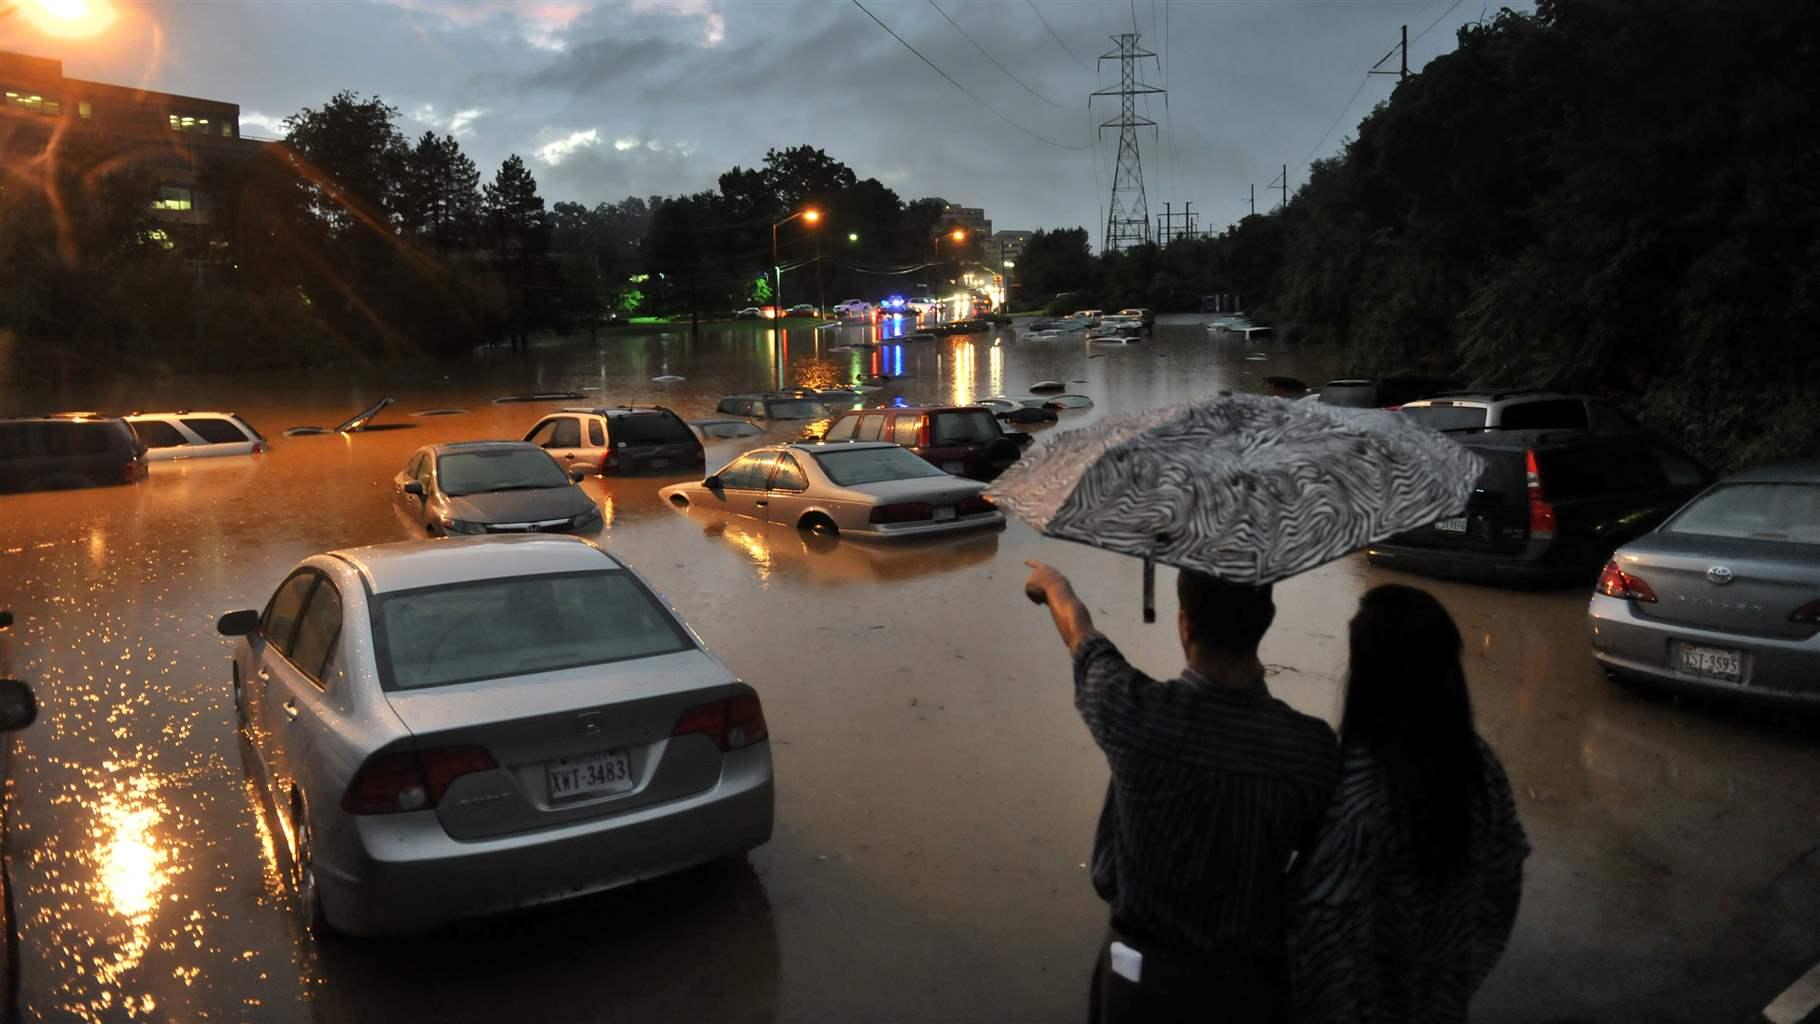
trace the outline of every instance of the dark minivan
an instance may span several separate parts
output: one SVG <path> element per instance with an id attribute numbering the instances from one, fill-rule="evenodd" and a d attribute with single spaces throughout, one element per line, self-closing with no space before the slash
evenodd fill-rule
<path id="1" fill-rule="evenodd" d="M 924 407 L 888 407 L 846 411 L 833 421 L 823 439 L 827 441 L 883 441 L 896 443 L 950 474 L 989 482 L 1018 459 L 1031 438 L 1028 434 L 1004 432 L 992 410 L 978 406 L 928 406 Z"/>
<path id="2" fill-rule="evenodd" d="M 123 419 L 85 416 L 59 416 L 40 418 L 0 418 L 0 492 L 46 490 L 133 483 L 147 477 L 146 449 L 132 429 Z"/>
<path id="3" fill-rule="evenodd" d="M 1368 546 L 1368 556 L 1373 565 L 1434 576 L 1516 585 L 1564 585 L 1592 581 L 1617 547 L 1649 531 L 1712 481 L 1711 471 L 1650 432 L 1620 434 L 1538 430 L 1495 431 L 1452 436 L 1486 462 L 1464 514 Z"/>

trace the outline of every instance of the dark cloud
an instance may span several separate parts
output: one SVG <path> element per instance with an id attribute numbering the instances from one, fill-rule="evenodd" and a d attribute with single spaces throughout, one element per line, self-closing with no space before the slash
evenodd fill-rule
<path id="1" fill-rule="evenodd" d="M 1096 73 L 1060 47 L 1026 3 L 941 0 L 944 11 L 1024 84 L 1012 80 L 927 4 L 866 0 L 868 7 L 969 91 L 971 98 L 941 78 L 850 3 L 629 0 L 625 3 L 396 0 L 383 4 L 229 3 L 146 6 L 110 40 L 63 54 L 70 74 L 231 100 L 277 118 L 345 88 L 383 96 L 407 113 L 428 108 L 439 118 L 479 109 L 462 142 L 488 175 L 509 152 L 529 159 L 547 198 L 590 202 L 709 189 L 725 168 L 758 164 L 767 148 L 814 144 L 909 198 L 931 195 L 985 208 L 999 228 L 1098 225 L 1109 188 L 1114 134 L 1085 150 L 1055 149 L 1009 126 L 986 106 L 1035 134 L 1076 146 L 1095 138 L 1092 125 L 1116 115 L 1116 100 L 1086 106 L 1088 93 L 1117 79 L 1113 63 Z M 1244 213 L 1248 186 L 1256 183 L 1261 210 L 1277 200 L 1264 186 L 1288 163 L 1291 185 L 1305 180 L 1308 156 L 1329 155 L 1395 80 L 1372 77 L 1341 117 L 1366 68 L 1394 44 L 1401 23 L 1415 36 L 1447 8 L 1431 0 L 1225 3 L 1036 0 L 1050 26 L 1089 67 L 1136 18 L 1146 44 L 1169 60 L 1163 69 L 1148 61 L 1142 76 L 1171 92 L 1146 108 L 1166 129 L 1140 141 L 1151 210 L 1192 200 L 1203 227 L 1218 228 Z M 1411 47 L 1413 68 L 1452 47 L 1455 29 L 1481 12 L 1462 4 Z M 538 157 L 555 142 L 558 163 Z"/>

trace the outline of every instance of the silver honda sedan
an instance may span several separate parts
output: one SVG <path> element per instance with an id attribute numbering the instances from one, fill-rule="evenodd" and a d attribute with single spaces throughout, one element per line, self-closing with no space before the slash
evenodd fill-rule
<path id="1" fill-rule="evenodd" d="M 598 892 L 749 850 L 769 840 L 773 822 L 773 769 L 764 714 L 757 693 L 733 675 L 631 569 L 586 539 L 557 536 L 417 541 L 342 550 L 308 558 L 286 577 L 262 612 L 236 611 L 221 617 L 219 632 L 236 638 L 232 670 L 234 705 L 287 846 L 300 910 L 310 927 L 361 934 L 416 930 L 454 919 Z"/>
<path id="2" fill-rule="evenodd" d="M 768 522 L 783 523 L 820 533 L 880 538 L 930 535 L 1002 525 L 1005 517 L 983 494 L 986 484 L 951 476 L 903 448 L 887 442 L 801 443 L 755 449 L 702 481 L 667 486 L 658 493 L 678 507 L 724 512 Z"/>
<path id="3" fill-rule="evenodd" d="M 1699 495 L 1652 532 L 1619 549 L 1604 570 L 1590 603 L 1589 622 L 1595 658 L 1609 671 L 1622 677 L 1675 686 L 1722 690 L 1785 702 L 1820 703 L 1820 462 L 1772 466 L 1733 475 Z"/>

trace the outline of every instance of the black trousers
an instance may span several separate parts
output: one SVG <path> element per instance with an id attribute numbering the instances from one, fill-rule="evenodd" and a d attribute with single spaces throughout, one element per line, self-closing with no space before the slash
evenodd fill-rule
<path id="1" fill-rule="evenodd" d="M 1123 936 L 1109 930 L 1095 965 L 1090 992 L 1088 1024 L 1279 1024 L 1287 1018 L 1284 994 L 1284 965 L 1281 959 L 1236 952 L 1224 954 L 1180 953 Z M 1116 940 L 1140 952 L 1143 958 L 1138 982 L 1129 981 L 1111 970 L 1110 946 Z"/>

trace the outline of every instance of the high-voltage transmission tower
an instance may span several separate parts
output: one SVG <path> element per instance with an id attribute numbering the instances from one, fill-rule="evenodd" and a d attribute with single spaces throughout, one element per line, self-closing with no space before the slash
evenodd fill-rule
<path id="1" fill-rule="evenodd" d="M 1151 235 L 1136 129 L 1146 126 L 1156 130 L 1157 122 L 1136 113 L 1136 96 L 1166 92 L 1137 80 L 1137 63 L 1144 58 L 1157 59 L 1157 54 L 1138 47 L 1139 33 L 1126 33 L 1110 37 L 1119 49 L 1100 56 L 1099 61 L 1118 60 L 1120 67 L 1119 87 L 1096 90 L 1090 97 L 1119 96 L 1121 101 L 1119 117 L 1102 123 L 1098 129 L 1119 128 L 1119 140 L 1103 244 L 1104 250 L 1111 251 L 1149 242 Z"/>

